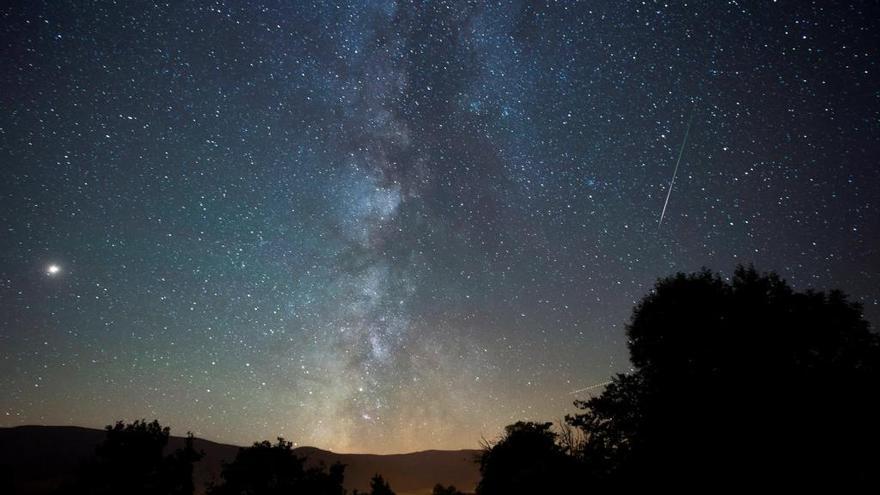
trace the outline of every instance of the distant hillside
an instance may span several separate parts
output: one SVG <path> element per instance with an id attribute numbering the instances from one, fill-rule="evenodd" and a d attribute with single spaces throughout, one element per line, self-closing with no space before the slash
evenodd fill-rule
<path id="1" fill-rule="evenodd" d="M 33 495 L 49 493 L 62 482 L 73 477 L 79 464 L 94 457 L 95 448 L 104 438 L 104 430 L 62 426 L 22 426 L 11 428 L 0 428 L 0 479 L 4 480 L 0 486 L 0 492 Z M 308 457 L 311 463 L 322 462 L 329 465 L 337 461 L 346 464 L 345 485 L 348 490 L 367 491 L 370 477 L 379 472 L 387 479 L 398 495 L 420 495 L 429 493 L 436 483 L 452 484 L 462 490 L 473 490 L 479 479 L 478 468 L 474 460 L 479 450 L 444 451 L 434 450 L 405 454 L 384 455 L 362 454 L 339 454 L 310 447 L 301 447 L 295 450 L 298 455 Z M 204 451 L 205 457 L 195 467 L 194 477 L 198 493 L 203 493 L 206 482 L 218 480 L 222 461 L 233 459 L 239 447 L 196 438 L 195 449 Z M 172 451 L 183 445 L 182 437 L 172 437 L 167 448 Z M 12 479 L 12 487 L 5 484 Z"/>

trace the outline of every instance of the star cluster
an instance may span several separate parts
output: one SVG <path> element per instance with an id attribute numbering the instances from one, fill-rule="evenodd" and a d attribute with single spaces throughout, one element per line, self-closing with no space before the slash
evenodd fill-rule
<path id="1" fill-rule="evenodd" d="M 629 369 L 623 327 L 633 306 L 661 275 L 708 266 L 728 272 L 739 262 L 778 272 L 798 288 L 842 288 L 863 304 L 869 321 L 879 322 L 880 76 L 880 14 L 874 2 L 458 2 L 124 2 L 26 1 L 0 6 L 0 158 L 0 424 L 73 424 L 99 427 L 119 418 L 152 418 L 210 439 L 241 444 L 277 436 L 338 451 L 398 452 L 422 449 L 474 447 L 515 419 L 556 419 L 571 411 L 572 392 Z M 684 152 L 662 225 L 658 221 L 681 144 Z"/>

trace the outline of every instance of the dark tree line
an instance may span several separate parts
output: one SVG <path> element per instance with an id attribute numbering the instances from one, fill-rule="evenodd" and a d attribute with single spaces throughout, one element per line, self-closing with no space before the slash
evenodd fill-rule
<path id="1" fill-rule="evenodd" d="M 638 304 L 626 329 L 633 372 L 616 376 L 600 395 L 577 403 L 580 413 L 567 417 L 567 430 L 552 432 L 549 424 L 519 423 L 508 427 L 503 439 L 486 449 L 481 459 L 480 495 L 544 493 L 535 486 L 558 487 L 557 494 L 667 488 L 715 492 L 733 487 L 850 488 L 875 485 L 880 477 L 880 407 L 876 398 L 880 385 L 880 338 L 871 332 L 859 305 L 849 302 L 843 292 L 796 292 L 775 274 L 760 274 L 752 268 L 739 267 L 729 282 L 708 270 L 692 275 L 679 274 L 659 281 L 653 290 Z"/>
<path id="2" fill-rule="evenodd" d="M 318 495 L 344 495 L 343 483 L 345 466 L 336 462 L 327 470 L 322 466 L 309 468 L 305 466 L 307 459 L 294 454 L 291 443 L 279 437 L 276 445 L 266 441 L 256 443 L 251 447 L 239 449 L 237 456 L 232 462 L 224 464 L 221 475 L 222 483 L 209 489 L 208 495 L 243 495 L 247 494 L 260 495 L 303 494 Z"/>
<path id="3" fill-rule="evenodd" d="M 194 437 L 190 434 L 184 439 L 184 446 L 168 455 L 163 453 L 168 443 L 171 429 L 160 425 L 158 421 L 149 422 L 138 420 L 130 424 L 119 422 L 112 426 L 106 426 L 106 438 L 96 449 L 96 460 L 82 466 L 77 479 L 59 490 L 63 495 L 190 495 L 194 494 L 193 465 L 204 456 L 193 448 Z M 294 453 L 291 442 L 278 438 L 275 444 L 266 441 L 254 443 L 251 447 L 241 447 L 232 461 L 223 463 L 220 482 L 207 487 L 207 495 L 347 495 L 343 486 L 345 466 L 337 462 L 327 468 L 323 465 L 307 467 L 308 458 L 298 456 Z M 371 491 L 360 495 L 394 495 L 391 485 L 378 473 L 371 481 Z M 359 495 L 357 489 L 352 495 Z"/>

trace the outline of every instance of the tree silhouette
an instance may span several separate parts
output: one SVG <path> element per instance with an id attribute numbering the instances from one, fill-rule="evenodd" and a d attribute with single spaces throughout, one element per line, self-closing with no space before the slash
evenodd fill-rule
<path id="1" fill-rule="evenodd" d="M 258 442 L 251 447 L 240 448 L 233 462 L 224 464 L 221 473 L 223 483 L 208 490 L 211 495 L 279 495 L 286 494 L 333 495 L 343 495 L 344 464 L 335 463 L 326 472 L 323 466 L 306 468 L 306 457 L 296 456 L 292 449 L 292 443 L 280 437 L 275 445 L 268 441 Z"/>
<path id="2" fill-rule="evenodd" d="M 432 491 L 432 495 L 464 495 L 462 492 L 458 491 L 454 485 L 449 485 L 451 486 L 446 487 L 439 483 L 434 486 Z"/>
<path id="3" fill-rule="evenodd" d="M 375 474 L 371 479 L 370 488 L 370 495 L 395 495 L 388 482 L 379 474 Z"/>
<path id="4" fill-rule="evenodd" d="M 626 332 L 634 372 L 616 377 L 600 396 L 576 403 L 584 412 L 568 419 L 571 424 L 583 430 L 586 440 L 582 454 L 592 477 L 621 487 L 639 485 L 717 488 L 736 483 L 812 484 L 843 485 L 877 481 L 879 408 L 874 397 L 880 386 L 880 341 L 862 317 L 860 305 L 848 302 L 843 292 L 796 292 L 775 274 L 761 275 L 752 268 L 738 267 L 730 282 L 707 270 L 691 275 L 679 274 L 662 280 L 636 307 Z"/>
<path id="5" fill-rule="evenodd" d="M 163 462 L 163 472 L 166 473 L 165 478 L 168 482 L 167 484 L 170 489 L 167 493 L 183 495 L 189 495 L 194 493 L 193 472 L 194 464 L 204 457 L 204 453 L 195 450 L 194 445 L 194 436 L 190 431 L 184 439 L 184 446 L 165 458 Z"/>
<path id="6" fill-rule="evenodd" d="M 195 451 L 191 433 L 185 440 L 184 447 L 167 456 L 163 454 L 169 440 L 170 428 L 161 426 L 157 420 L 148 423 L 144 420 L 137 420 L 129 424 L 120 421 L 111 426 L 107 425 L 105 440 L 96 448 L 96 462 L 85 465 L 74 485 L 60 489 L 66 493 L 89 494 L 96 495 L 126 493 L 138 495 L 145 494 L 191 495 L 194 489 L 192 477 L 193 464 L 202 458 L 202 454 Z"/>
<path id="7" fill-rule="evenodd" d="M 565 449 L 557 443 L 557 435 L 551 429 L 552 423 L 518 422 L 506 427 L 504 437 L 495 444 L 486 444 L 483 452 L 479 459 L 482 478 L 477 487 L 477 495 L 492 495 L 501 494 L 508 495 L 550 493 L 571 493 L 575 491 L 575 459 L 565 453 Z"/>

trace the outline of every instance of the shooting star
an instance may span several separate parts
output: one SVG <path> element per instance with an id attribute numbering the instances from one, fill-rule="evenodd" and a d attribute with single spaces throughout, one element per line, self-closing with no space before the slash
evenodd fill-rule
<path id="1" fill-rule="evenodd" d="M 673 175 L 670 183 L 665 201 L 663 206 L 658 224 L 658 231 L 660 230 L 667 208 L 676 177 L 686 144 L 693 119 L 694 115 L 694 111 L 692 110 L 685 133 L 674 169 Z"/>
<path id="2" fill-rule="evenodd" d="M 591 390 L 597 388 L 606 386 L 612 383 L 614 380 L 609 380 L 604 382 L 594 384 L 587 387 L 576 390 L 569 393 L 569 395 L 574 395 L 583 392 Z"/>

